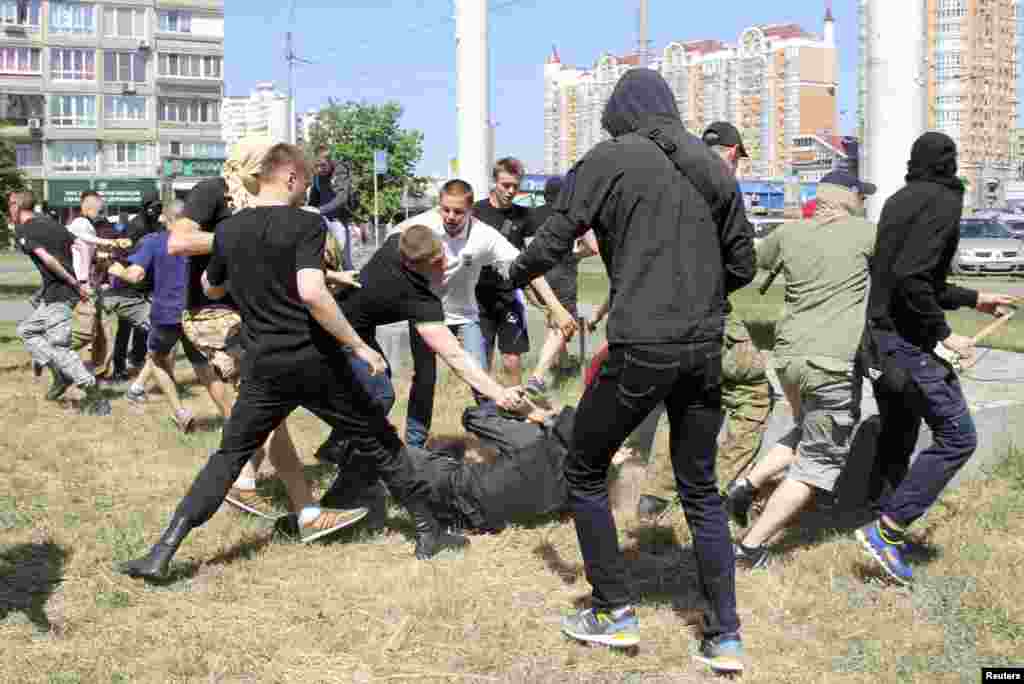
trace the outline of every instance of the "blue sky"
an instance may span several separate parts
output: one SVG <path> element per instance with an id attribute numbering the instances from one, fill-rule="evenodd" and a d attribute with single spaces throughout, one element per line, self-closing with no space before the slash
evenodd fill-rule
<path id="1" fill-rule="evenodd" d="M 318 63 L 296 68 L 295 88 L 298 111 L 327 104 L 329 97 L 340 100 L 397 101 L 406 108 L 402 125 L 425 132 L 424 155 L 419 170 L 423 174 L 443 173 L 456 148 L 454 56 L 454 22 L 445 20 L 452 15 L 452 0 L 393 0 L 389 3 L 366 0 L 297 0 L 295 34 L 298 54 Z M 496 153 L 520 156 L 531 170 L 540 171 L 543 147 L 543 64 L 555 43 L 564 63 L 587 67 L 605 50 L 625 55 L 637 41 L 637 0 L 491 0 L 492 118 L 497 122 Z M 811 31 L 821 33 L 825 0 L 799 0 L 699 2 L 695 0 L 650 0 L 650 37 L 656 50 L 673 40 L 712 38 L 735 42 L 743 29 L 754 24 L 796 22 Z M 225 78 L 228 95 L 244 95 L 259 81 L 272 80 L 285 90 L 288 74 L 283 57 L 286 32 L 289 26 L 289 0 L 227 0 Z M 857 0 L 834 0 L 841 65 L 839 106 L 841 131 L 852 132 L 856 124 Z"/>

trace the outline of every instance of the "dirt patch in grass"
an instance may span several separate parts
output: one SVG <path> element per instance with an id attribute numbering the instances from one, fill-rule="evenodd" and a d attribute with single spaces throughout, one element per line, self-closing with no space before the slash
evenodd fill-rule
<path id="1" fill-rule="evenodd" d="M 676 506 L 656 526 L 624 525 L 620 535 L 639 594 L 643 644 L 634 655 L 572 645 L 558 633 L 558 618 L 588 595 L 572 523 L 556 518 L 474 539 L 470 552 L 425 563 L 414 561 L 404 512 L 393 507 L 388 528 L 377 535 L 358 534 L 306 547 L 273 538 L 260 524 L 225 508 L 185 543 L 174 566 L 176 581 L 156 588 L 123 578 L 111 570 L 115 561 L 140 553 L 153 541 L 220 436 L 214 430 L 183 437 L 174 430 L 167 406 L 156 393 L 141 410 L 116 400 L 111 419 L 82 418 L 67 404 L 47 403 L 22 351 L 0 350 L 0 401 L 6 411 L 0 446 L 0 681 L 5 682 L 595 682 L 713 682 L 690 658 L 695 646 L 690 625 L 699 609 L 690 533 Z M 976 682 L 982 664 L 1002 664 L 1024 653 L 1024 607 L 1017 588 L 1024 585 L 1024 455 L 1016 454 L 992 478 L 951 493 L 916 527 L 913 537 L 927 552 L 917 569 L 922 581 L 914 591 L 887 587 L 845 531 L 816 533 L 810 543 L 793 546 L 770 570 L 738 575 L 738 600 L 751 667 L 747 682 Z M 333 470 L 313 464 L 312 456 L 328 429 L 301 410 L 291 418 L 292 433 L 318 487 L 327 486 Z M 436 434 L 459 434 L 461 410 L 471 401 L 469 391 L 443 374 L 435 416 Z M 185 401 L 201 418 L 214 418 L 214 407 L 197 387 Z M 395 425 L 403 426 L 407 382 L 399 380 Z M 655 472 L 667 468 L 666 439 L 659 434 Z M 180 381 L 195 382 L 183 366 Z"/>

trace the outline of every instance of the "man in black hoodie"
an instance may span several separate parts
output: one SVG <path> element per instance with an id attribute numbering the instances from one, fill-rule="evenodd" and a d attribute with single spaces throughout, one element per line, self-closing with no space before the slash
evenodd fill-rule
<path id="1" fill-rule="evenodd" d="M 510 268 L 510 280 L 518 287 L 562 261 L 589 226 L 594 230 L 610 279 L 609 358 L 597 381 L 585 391 L 578 408 L 566 475 L 587 577 L 593 587 L 593 607 L 563 619 L 562 631 L 579 640 L 627 648 L 639 642 L 638 625 L 609 503 L 606 476 L 613 454 L 652 409 L 664 401 L 670 420 L 671 456 L 683 507 L 694 539 L 700 586 L 709 607 L 704 619 L 700 660 L 719 672 L 737 672 L 743 668 L 735 594 L 734 555 L 715 475 L 716 440 L 723 418 L 720 387 L 726 295 L 752 281 L 755 274 L 753 235 L 735 179 L 702 141 L 684 130 L 672 91 L 658 72 L 641 68 L 628 71 L 616 85 L 601 121 L 613 138 L 594 147 L 567 175 L 552 216 L 540 229 L 535 240 Z"/>
<path id="2" fill-rule="evenodd" d="M 879 498 L 884 480 L 893 490 L 878 502 L 879 519 L 855 532 L 859 541 L 891 578 L 904 585 L 912 581 L 913 573 L 901 556 L 906 528 L 924 514 L 974 452 L 978 434 L 954 370 L 933 352 L 938 343 L 964 357 L 974 353 L 972 340 L 951 332 L 943 311 L 967 306 L 994 315 L 1014 304 L 1015 298 L 957 287 L 946 282 L 959 241 L 959 229 L 965 188 L 957 176 L 957 151 L 954 141 L 944 134 L 929 131 L 913 144 L 905 186 L 886 201 L 880 218 L 872 268 L 865 343 L 872 351 L 868 371 L 873 377 L 882 423 L 873 496 Z M 919 454 L 911 469 L 908 465 L 923 420 L 933 432 L 933 444 Z"/>

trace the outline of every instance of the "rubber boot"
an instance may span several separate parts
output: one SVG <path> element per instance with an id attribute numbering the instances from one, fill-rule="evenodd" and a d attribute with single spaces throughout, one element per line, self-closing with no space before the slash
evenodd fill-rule
<path id="1" fill-rule="evenodd" d="M 408 503 L 406 507 L 412 515 L 415 524 L 416 538 L 415 557 L 420 560 L 428 560 L 444 550 L 460 550 L 466 548 L 469 544 L 469 539 L 463 536 L 450 534 L 443 529 L 425 501 L 418 501 L 414 503 Z"/>
<path id="2" fill-rule="evenodd" d="M 176 515 L 171 522 L 159 540 L 144 557 L 123 563 L 118 568 L 119 572 L 133 577 L 159 581 L 167 579 L 169 564 L 178 548 L 192 529 L 192 525 L 187 519 Z"/>

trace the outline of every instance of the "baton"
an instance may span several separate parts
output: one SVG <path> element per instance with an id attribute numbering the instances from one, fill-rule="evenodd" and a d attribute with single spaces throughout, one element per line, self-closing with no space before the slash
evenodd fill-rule
<path id="1" fill-rule="evenodd" d="M 759 288 L 759 294 L 764 296 L 782 271 L 784 266 L 784 262 L 780 261 Z"/>

